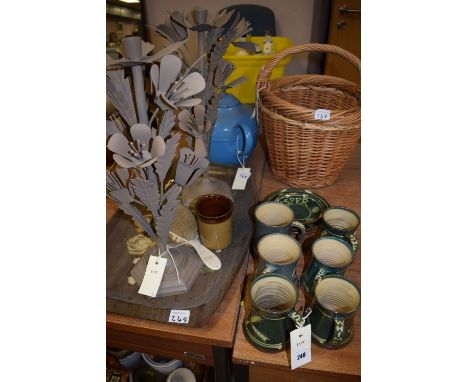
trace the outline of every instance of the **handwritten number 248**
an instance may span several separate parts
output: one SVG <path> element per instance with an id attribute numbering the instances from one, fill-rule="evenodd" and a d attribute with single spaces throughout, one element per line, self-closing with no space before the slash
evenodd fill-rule
<path id="1" fill-rule="evenodd" d="M 299 360 L 303 358 L 305 358 L 306 354 L 305 352 L 302 353 L 297 355 L 297 360 Z"/>

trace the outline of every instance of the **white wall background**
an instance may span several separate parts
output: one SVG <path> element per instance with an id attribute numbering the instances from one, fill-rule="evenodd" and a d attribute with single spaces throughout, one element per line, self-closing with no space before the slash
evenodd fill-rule
<path id="1" fill-rule="evenodd" d="M 237 0 L 146 0 L 146 10 L 147 24 L 155 26 L 164 22 L 168 17 L 168 11 L 173 11 L 177 10 L 187 13 L 195 6 L 206 8 L 213 15 L 226 6 L 237 4 L 256 4 L 268 7 L 275 13 L 277 36 L 289 37 L 293 41 L 293 45 L 296 45 L 310 42 L 314 0 L 253 0 L 249 1 Z M 307 72 L 307 54 L 302 54 L 298 56 L 295 56 L 286 69 L 286 74 L 303 74 Z"/>

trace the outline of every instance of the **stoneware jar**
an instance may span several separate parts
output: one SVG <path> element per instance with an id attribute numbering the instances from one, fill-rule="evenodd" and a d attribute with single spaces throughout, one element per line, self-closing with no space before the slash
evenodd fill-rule
<path id="1" fill-rule="evenodd" d="M 251 118 L 253 109 L 242 103 L 234 96 L 230 94 L 226 94 L 221 101 L 211 139 L 209 160 L 213 163 L 232 165 L 239 165 L 239 160 L 244 163 L 251 155 L 255 147 L 258 136 L 258 126 L 255 118 Z"/>
<path id="2" fill-rule="evenodd" d="M 201 242 L 206 247 L 212 250 L 220 251 L 229 246 L 232 240 L 232 219 L 233 203 L 231 199 L 223 195 L 217 194 L 200 196 L 195 205 L 195 209 Z"/>

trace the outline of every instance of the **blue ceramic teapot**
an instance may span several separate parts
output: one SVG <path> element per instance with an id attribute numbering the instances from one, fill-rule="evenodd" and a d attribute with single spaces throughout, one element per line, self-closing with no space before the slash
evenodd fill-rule
<path id="1" fill-rule="evenodd" d="M 235 165 L 240 165 L 239 161 L 245 162 L 251 155 L 255 147 L 258 136 L 258 126 L 255 118 L 251 118 L 253 109 L 247 105 L 243 104 L 234 96 L 230 94 L 226 94 L 221 101 L 219 106 L 217 118 L 212 135 L 210 147 L 210 155 L 209 160 L 213 163 Z"/>

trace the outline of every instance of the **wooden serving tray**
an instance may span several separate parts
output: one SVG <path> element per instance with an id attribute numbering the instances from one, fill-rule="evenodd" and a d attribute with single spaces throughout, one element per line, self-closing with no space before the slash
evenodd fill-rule
<path id="1" fill-rule="evenodd" d="M 130 218 L 119 211 L 107 224 L 106 276 L 106 303 L 107 311 L 167 323 L 172 309 L 190 310 L 189 327 L 200 327 L 206 324 L 210 318 L 217 309 L 249 251 L 250 240 L 253 233 L 253 224 L 249 212 L 257 201 L 264 161 L 254 161 L 252 168 L 252 175 L 248 182 L 245 190 L 240 191 L 232 190 L 234 199 L 233 218 L 233 240 L 230 246 L 218 254 L 223 266 L 217 271 L 211 271 L 205 267 L 188 293 L 172 296 L 153 298 L 138 294 L 139 285 L 129 285 L 127 279 L 134 264 L 131 261 L 135 258 L 127 253 L 126 240 L 135 234 L 134 225 Z M 223 180 L 232 185 L 237 168 L 222 166 L 215 166 L 209 170 L 211 175 Z M 192 247 L 180 246 L 190 256 L 195 256 Z"/>

